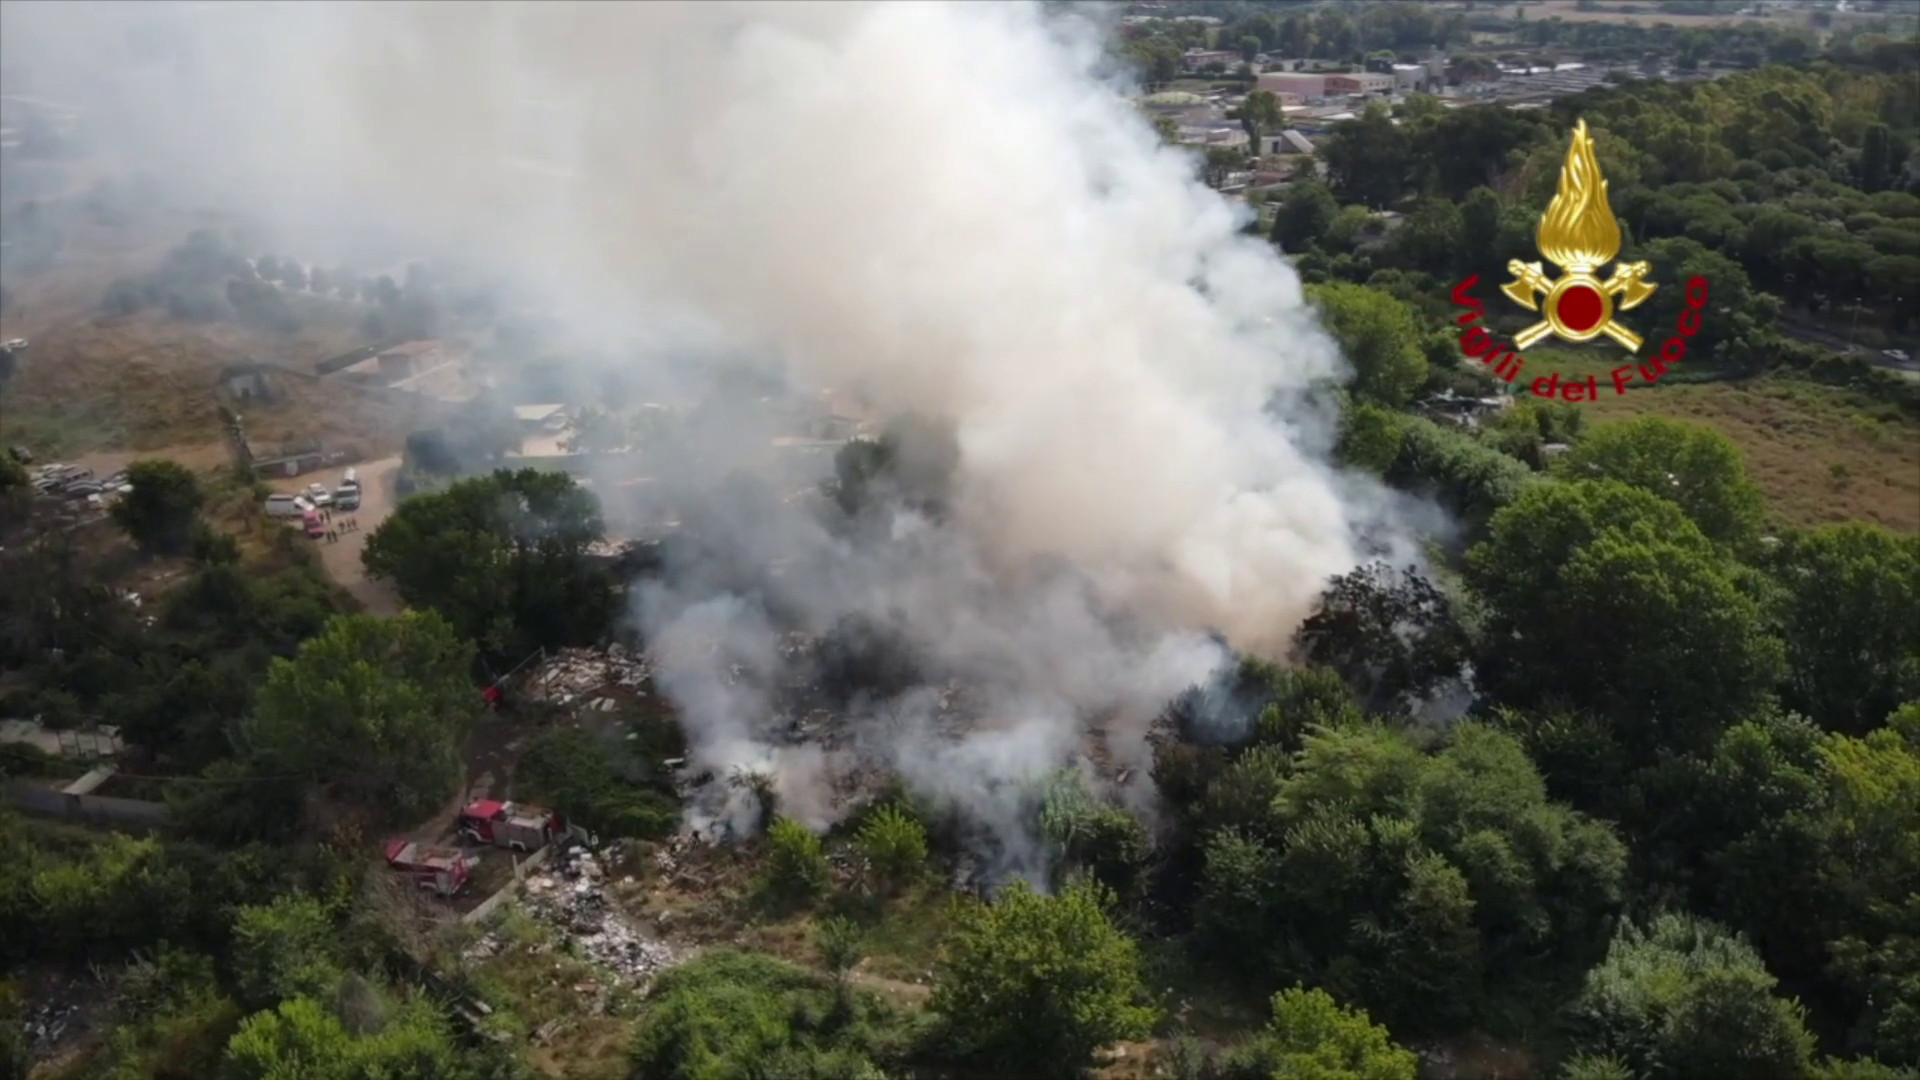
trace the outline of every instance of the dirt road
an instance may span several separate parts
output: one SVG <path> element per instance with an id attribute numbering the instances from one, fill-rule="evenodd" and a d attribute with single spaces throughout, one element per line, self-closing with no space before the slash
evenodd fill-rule
<path id="1" fill-rule="evenodd" d="M 331 577 L 359 600 L 369 613 L 384 616 L 396 615 L 402 608 L 402 603 L 387 584 L 367 578 L 361 556 L 367 539 L 391 513 L 397 501 L 394 484 L 400 462 L 397 456 L 354 464 L 362 492 L 362 500 L 358 509 L 351 512 L 336 512 L 333 523 L 338 539 L 315 541 L 324 568 Z M 288 493 L 299 493 L 308 483 L 319 482 L 337 487 L 341 472 L 330 469 L 323 472 L 277 481 L 274 489 Z M 345 519 L 350 517 L 358 523 L 358 529 L 348 532 L 337 532 Z"/>

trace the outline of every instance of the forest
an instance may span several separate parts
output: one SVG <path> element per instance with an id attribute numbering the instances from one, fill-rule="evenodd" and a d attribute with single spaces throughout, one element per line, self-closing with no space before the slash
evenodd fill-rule
<path id="1" fill-rule="evenodd" d="M 743 920 L 792 929 L 798 953 L 717 946 L 614 1005 L 623 1039 L 588 1075 L 660 1079 L 1114 1075 L 1116 1044 L 1179 1080 L 1413 1080 L 1435 1049 L 1486 1037 L 1524 1053 L 1529 1074 L 1571 1080 L 1895 1080 L 1920 1074 L 1920 534 L 1855 520 L 1793 525 L 1721 430 L 1673 415 L 1595 421 L 1577 406 L 1518 402 L 1478 428 L 1445 423 L 1419 408 L 1432 393 L 1488 393 L 1488 375 L 1460 355 L 1448 290 L 1535 254 L 1534 233 L 1577 118 L 1592 128 L 1630 259 L 1647 259 L 1668 284 L 1635 320 L 1672 326 L 1689 275 L 1711 279 L 1714 305 L 1681 373 L 1642 394 L 1780 381 L 1846 393 L 1872 425 L 1920 424 L 1917 384 L 1791 331 L 1847 324 L 1872 346 L 1906 341 L 1920 281 L 1914 46 L 1847 40 L 1841 47 L 1686 86 L 1631 80 L 1527 112 L 1414 100 L 1346 123 L 1325 141 L 1323 174 L 1293 184 L 1261 227 L 1297 270 L 1355 371 L 1339 395 L 1341 462 L 1446 508 L 1455 524 L 1421 568 L 1372 563 L 1331 581 L 1281 664 L 1248 657 L 1168 703 L 1156 726 L 1152 824 L 1063 773 L 1028 800 L 1052 875 L 981 900 L 945 884 L 967 834 L 941 810 L 897 785 L 821 837 L 760 793 L 765 831 L 741 845 L 754 877 Z M 561 474 L 497 470 L 416 494 L 370 538 L 366 561 L 412 609 L 388 620 L 355 611 L 294 534 L 258 520 L 259 478 L 137 463 L 113 523 L 143 558 L 181 560 L 185 579 L 138 610 L 96 581 L 98 552 L 60 537 L 0 551 L 0 651 L 10 711 L 60 724 L 114 714 L 174 826 L 146 837 L 0 815 L 0 966 L 13 975 L 84 962 L 115 986 L 105 1038 L 49 1075 L 66 1079 L 503 1080 L 539 1075 L 525 1033 L 567 1010 L 420 934 L 367 855 L 371 838 L 427 818 L 462 788 L 461 746 L 487 718 L 478 687 L 515 655 L 618 637 L 625 582 L 587 554 L 607 530 L 594 496 Z M 527 714 L 526 789 L 611 840 L 665 841 L 681 810 L 664 763 L 683 752 L 668 709 L 655 709 L 614 746 Z M 824 502 L 845 526 L 887 499 L 939 514 L 951 435 L 917 420 L 840 451 Z M 835 681 L 884 687 L 899 659 L 857 626 L 826 648 Z M 929 959 L 926 995 L 912 1002 L 877 993 L 856 974 L 892 949 Z M 0 985 L 0 1077 L 30 1068 L 25 982 Z M 1340 33 L 1231 6 L 1251 35 Z M 55 776 L 59 761 L 9 744 L 0 773 Z M 741 505 L 779 514 L 770 490 L 739 480 Z M 1466 713 L 1436 724 L 1432 703 L 1465 686 Z M 27 475 L 0 456 L 0 492 L 13 506 Z M 930 952 L 899 945 L 901 926 L 930 920 Z M 129 282 L 125 304 L 167 303 Z M 495 1003 L 477 1023 L 453 1002 Z"/>

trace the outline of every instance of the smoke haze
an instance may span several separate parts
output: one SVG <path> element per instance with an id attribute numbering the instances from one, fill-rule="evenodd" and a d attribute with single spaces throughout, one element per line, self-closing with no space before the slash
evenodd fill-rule
<path id="1" fill-rule="evenodd" d="M 1020 3 L 5 5 L 5 56 L 45 93 L 93 106 L 107 141 L 181 190 L 260 216 L 286 247 L 322 260 L 435 254 L 487 267 L 560 318 L 578 340 L 604 344 L 635 366 L 717 349 L 774 360 L 796 384 L 860 394 L 880 418 L 919 413 L 951 422 L 960 453 L 943 522 L 894 506 L 850 536 L 805 513 L 748 512 L 749 498 L 706 507 L 706 547 L 635 593 L 634 614 L 654 649 L 659 686 L 681 707 L 699 766 L 772 765 L 787 806 L 818 824 L 831 819 L 822 750 L 781 744 L 778 687 L 794 673 L 780 641 L 785 627 L 821 633 L 858 614 L 919 659 L 917 685 L 850 705 L 862 754 L 901 771 L 915 787 L 1010 832 L 1008 787 L 1068 761 L 1097 720 L 1118 762 L 1145 764 L 1145 726 L 1167 698 L 1221 662 L 1215 631 L 1241 649 L 1277 655 L 1325 582 L 1379 548 L 1404 561 L 1411 553 L 1386 493 L 1327 464 L 1334 417 L 1315 388 L 1343 375 L 1340 357 L 1304 307 L 1299 280 L 1263 240 L 1239 234 L 1244 214 L 1207 188 L 1106 79 L 1099 26 Z M 966 684 L 984 721 L 963 739 L 941 729 L 938 700 L 947 679 Z M 746 581 L 720 564 L 780 567 Z M 719 476 L 675 478 L 698 498 Z"/>

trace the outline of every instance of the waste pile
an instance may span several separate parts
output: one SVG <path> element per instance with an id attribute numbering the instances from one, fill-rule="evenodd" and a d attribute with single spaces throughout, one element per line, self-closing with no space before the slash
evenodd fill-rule
<path id="1" fill-rule="evenodd" d="M 80 1012 L 79 1004 L 42 1004 L 30 1010 L 24 1020 L 24 1032 L 35 1056 L 46 1056 L 59 1045 Z"/>
<path id="2" fill-rule="evenodd" d="M 615 643 L 603 649 L 569 648 L 559 650 L 547 658 L 526 680 L 524 694 L 528 699 L 565 706 L 589 695 L 599 694 L 615 686 L 637 691 L 650 676 L 652 669 L 643 653 Z M 592 707 L 606 709 L 613 707 L 611 698 L 600 697 L 591 702 Z"/>
<path id="3" fill-rule="evenodd" d="M 525 881 L 526 906 L 530 914 L 553 927 L 563 942 L 573 944 L 582 957 L 618 975 L 625 981 L 643 984 L 676 960 L 667 944 L 644 935 L 608 899 L 606 873 L 602 860 L 586 847 L 572 846 L 554 853 L 559 864 L 551 870 L 530 874 Z"/>

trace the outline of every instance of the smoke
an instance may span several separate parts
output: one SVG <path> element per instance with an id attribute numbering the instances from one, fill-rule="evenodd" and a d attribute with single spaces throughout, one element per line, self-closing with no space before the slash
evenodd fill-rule
<path id="1" fill-rule="evenodd" d="M 857 531 L 692 468 L 677 480 L 693 543 L 635 595 L 634 616 L 655 650 L 659 685 L 680 706 L 700 768 L 772 767 L 785 806 L 820 825 L 832 817 L 824 759 L 782 748 L 782 689 L 806 669 L 782 649 L 786 629 L 822 633 L 856 617 L 915 658 L 917 685 L 847 706 L 860 737 L 855 751 L 1011 837 L 1012 792 L 1086 748 L 1096 726 L 1116 764 L 1145 771 L 1145 727 L 1164 702 L 1223 662 L 1215 631 L 1240 649 L 1277 656 L 1327 580 L 1375 552 L 1416 559 L 1386 493 L 1327 464 L 1334 417 L 1318 388 L 1343 375 L 1343 362 L 1304 304 L 1300 280 L 1263 240 L 1241 234 L 1246 213 L 1197 182 L 1189 155 L 1165 146 L 1107 78 L 1099 27 L 1021 3 L 740 4 L 9 5 L 5 46 L 46 84 L 97 106 L 121 148 L 171 180 L 264 217 L 288 245 L 327 259 L 373 252 L 456 256 L 504 276 L 574 333 L 659 376 L 670 358 L 726 352 L 774 361 L 793 383 L 859 394 L 880 418 L 919 414 L 949 421 L 959 451 L 944 512 L 933 519 L 895 503 Z M 977 722 L 955 732 L 939 703 L 952 684 L 966 687 Z"/>

